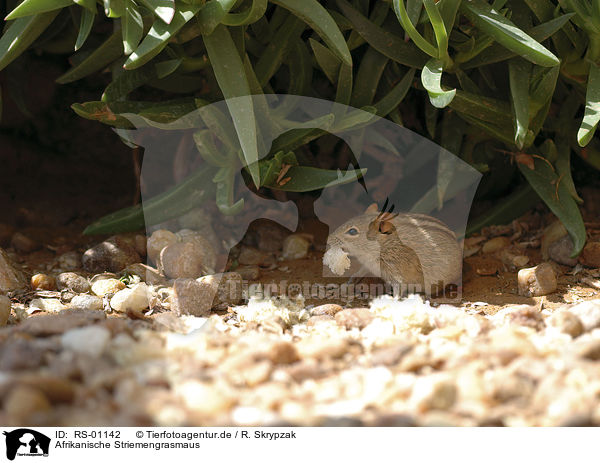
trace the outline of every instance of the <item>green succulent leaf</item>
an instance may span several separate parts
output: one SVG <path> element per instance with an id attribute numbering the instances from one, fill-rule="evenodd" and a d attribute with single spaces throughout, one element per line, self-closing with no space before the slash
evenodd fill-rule
<path id="1" fill-rule="evenodd" d="M 276 4 L 287 9 L 297 17 L 301 19 L 320 35 L 323 40 L 340 59 L 346 64 L 352 66 L 352 58 L 345 40 L 337 25 L 331 16 L 323 6 L 316 0 L 270 0 Z"/>
<path id="2" fill-rule="evenodd" d="M 516 25 L 496 11 L 493 7 L 483 0 L 470 0 L 461 3 L 461 10 L 469 20 L 485 33 L 492 37 L 499 43 L 516 54 L 538 65 L 550 67 L 555 66 L 560 64 L 558 58 L 533 38 L 521 30 Z"/>
<path id="3" fill-rule="evenodd" d="M 217 27 L 213 33 L 204 37 L 204 41 L 218 84 L 225 98 L 234 123 L 246 163 L 249 167 L 253 181 L 256 186 L 260 185 L 260 173 L 255 163 L 258 161 L 257 132 L 254 116 L 253 100 L 249 96 L 251 92 L 244 66 L 237 49 L 226 27 L 221 25 Z"/>
<path id="4" fill-rule="evenodd" d="M 566 228 L 573 242 L 574 247 L 572 257 L 577 256 L 582 250 L 586 240 L 586 235 L 585 226 L 580 212 L 574 199 L 570 193 L 567 186 L 559 177 L 555 171 L 547 161 L 537 159 L 534 159 L 535 167 L 532 169 L 524 165 L 519 163 L 519 169 L 532 187 L 555 215 L 556 215 Z"/>
<path id="5" fill-rule="evenodd" d="M 595 63 L 590 63 L 590 68 L 587 85 L 586 96 L 586 105 L 583 120 L 577 134 L 577 139 L 580 146 L 585 146 L 589 143 L 595 132 L 600 121 L 600 66 Z"/>
<path id="6" fill-rule="evenodd" d="M 42 33 L 50 24 L 58 14 L 58 11 L 53 11 L 44 13 L 17 19 L 9 25 L 0 39 L 0 70 L 4 68 L 24 52 Z"/>
<path id="7" fill-rule="evenodd" d="M 64 8 L 73 4 L 73 0 L 24 0 L 8 15 L 6 16 L 5 20 L 13 20 L 19 18 L 25 17 L 48 12 Z"/>
<path id="8" fill-rule="evenodd" d="M 508 64 L 512 111 L 515 129 L 515 143 L 519 150 L 523 148 L 529 127 L 529 105 L 529 91 L 532 68 L 531 63 L 519 58 L 513 58 Z"/>
<path id="9" fill-rule="evenodd" d="M 129 55 L 138 47 L 143 35 L 143 20 L 136 4 L 131 0 L 125 0 L 124 15 L 122 21 L 122 31 L 124 47 L 124 54 Z"/>
<path id="10" fill-rule="evenodd" d="M 168 42 L 187 22 L 191 20 L 200 9 L 200 5 L 190 5 L 182 4 L 177 7 L 173 18 L 169 24 L 165 24 L 161 19 L 156 20 L 146 36 L 141 43 L 129 57 L 125 63 L 123 68 L 131 70 L 140 67 L 149 61 L 157 55 L 167 46 Z"/>
<path id="11" fill-rule="evenodd" d="M 456 89 L 448 90 L 443 90 L 441 86 L 441 81 L 443 69 L 443 64 L 441 60 L 432 57 L 426 64 L 421 73 L 421 80 L 423 87 L 427 90 L 431 104 L 437 108 L 444 108 L 450 104 L 456 94 Z"/>
<path id="12" fill-rule="evenodd" d="M 96 16 L 96 12 L 90 12 L 88 9 L 84 8 L 81 11 L 80 25 L 78 34 L 74 48 L 75 51 L 79 50 L 83 45 L 87 39 L 89 35 L 93 25 Z"/>

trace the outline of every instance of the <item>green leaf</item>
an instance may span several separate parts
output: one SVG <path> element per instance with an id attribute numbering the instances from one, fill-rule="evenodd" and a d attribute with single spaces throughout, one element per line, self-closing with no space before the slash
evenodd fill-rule
<path id="1" fill-rule="evenodd" d="M 166 24 L 170 24 L 174 16 L 175 12 L 175 0 L 141 0 L 142 3 L 159 18 Z"/>
<path id="2" fill-rule="evenodd" d="M 13 20 L 15 19 L 61 9 L 73 4 L 73 0 L 25 0 L 17 6 L 10 14 L 6 16 L 5 20 Z"/>
<path id="3" fill-rule="evenodd" d="M 336 90 L 335 102 L 339 103 L 346 106 L 350 104 L 351 96 L 352 96 L 353 80 L 352 67 L 342 63 L 340 70 L 337 83 Z"/>
<path id="4" fill-rule="evenodd" d="M 243 197 L 233 204 L 233 202 L 235 181 L 238 171 L 235 167 L 230 166 L 226 167 L 221 167 L 213 179 L 213 182 L 217 183 L 216 190 L 216 204 L 220 212 L 225 215 L 234 215 L 239 213 L 243 209 L 244 203 Z"/>
<path id="5" fill-rule="evenodd" d="M 323 6 L 316 0 L 271 0 L 272 2 L 289 10 L 292 14 L 306 22 L 309 26 L 319 34 L 324 41 L 339 58 L 346 64 L 352 66 L 352 58 L 344 38 L 336 23 Z"/>
<path id="6" fill-rule="evenodd" d="M 582 250 L 586 240 L 586 233 L 585 226 L 578 207 L 568 190 L 567 186 L 561 181 L 556 173 L 548 163 L 543 160 L 535 159 L 535 168 L 531 169 L 523 164 L 518 164 L 520 170 L 530 184 L 550 209 L 559 219 L 563 224 L 571 237 L 574 247 L 572 257 L 577 256 Z"/>
<path id="7" fill-rule="evenodd" d="M 412 84 L 416 70 L 413 68 L 410 68 L 398 84 L 396 84 L 390 92 L 383 97 L 374 105 L 376 109 L 377 113 L 380 117 L 385 117 L 399 105 L 406 95 Z"/>
<path id="8" fill-rule="evenodd" d="M 337 81 L 340 67 L 342 63 L 340 59 L 328 48 L 317 41 L 309 37 L 309 43 L 313 52 L 313 54 L 317 63 L 329 81 L 335 85 Z"/>
<path id="9" fill-rule="evenodd" d="M 357 180 L 366 174 L 367 169 L 354 170 L 350 170 L 346 172 L 303 166 L 293 166 L 287 172 L 284 178 L 291 179 L 284 184 L 273 182 L 264 186 L 274 189 L 291 192 L 304 192 L 317 190 L 328 187 L 350 183 Z"/>
<path id="10" fill-rule="evenodd" d="M 432 58 L 425 65 L 421 73 L 421 81 L 424 87 L 428 92 L 431 104 L 437 108 L 444 108 L 450 104 L 456 94 L 456 89 L 448 90 L 450 91 L 443 90 L 441 86 L 442 70 L 443 63 L 440 59 Z"/>
<path id="11" fill-rule="evenodd" d="M 106 88 L 102 96 L 101 101 L 108 102 L 124 100 L 129 93 L 147 83 L 151 80 L 157 77 L 155 67 L 150 64 L 150 65 L 130 71 L 122 71 Z"/>
<path id="12" fill-rule="evenodd" d="M 72 82 L 87 76 L 104 68 L 123 55 L 123 44 L 120 30 L 117 30 L 100 46 L 94 50 L 91 54 L 77 65 L 58 78 L 56 82 L 60 84 L 64 84 Z"/>
<path id="13" fill-rule="evenodd" d="M 164 61 L 155 64 L 156 76 L 158 79 L 162 79 L 170 75 L 174 72 L 181 66 L 184 61 L 182 57 Z"/>
<path id="14" fill-rule="evenodd" d="M 590 68 L 587 85 L 586 96 L 586 103 L 584 115 L 582 123 L 577 134 L 577 139 L 580 146 L 586 146 L 593 136 L 600 121 L 600 67 L 594 62 L 590 63 Z"/>
<path id="15" fill-rule="evenodd" d="M 143 35 L 143 22 L 142 17 L 135 3 L 131 0 L 125 0 L 125 13 L 121 22 L 122 24 L 122 32 L 124 47 L 124 54 L 129 55 L 138 47 Z"/>
<path id="16" fill-rule="evenodd" d="M 448 42 L 448 34 L 440 11 L 434 0 L 423 0 L 426 10 L 435 34 L 437 45 L 437 57 L 444 60 L 447 56 Z"/>
<path id="17" fill-rule="evenodd" d="M 74 3 L 81 6 L 81 7 L 85 8 L 91 13 L 97 14 L 97 5 L 95 0 L 73 0 Z"/>
<path id="18" fill-rule="evenodd" d="M 304 24 L 292 15 L 289 15 L 285 21 L 275 34 L 274 37 L 260 57 L 254 68 L 257 77 L 262 87 L 265 87 L 282 64 L 289 45 L 298 38 L 304 29 Z"/>
<path id="19" fill-rule="evenodd" d="M 532 67 L 530 63 L 520 58 L 513 58 L 508 62 L 509 74 L 509 79 L 511 95 L 511 104 L 515 130 L 515 143 L 519 150 L 523 148 L 529 127 L 529 91 Z"/>
<path id="20" fill-rule="evenodd" d="M 250 89 L 243 63 L 232 39 L 226 27 L 221 25 L 217 27 L 213 33 L 204 37 L 204 41 L 217 81 L 225 99 L 233 120 L 246 163 L 249 167 L 253 181 L 256 186 L 260 185 L 260 174 L 255 163 L 258 161 L 257 132 L 254 115 L 253 103 L 250 97 Z"/>
<path id="21" fill-rule="evenodd" d="M 111 18 L 118 18 L 122 17 L 125 13 L 125 0 L 103 0 L 105 13 L 106 17 Z"/>
<path id="22" fill-rule="evenodd" d="M 166 24 L 160 19 L 155 21 L 148 33 L 136 50 L 132 53 L 124 64 L 124 68 L 129 70 L 137 68 L 149 61 L 163 50 L 166 46 L 171 38 L 200 10 L 201 5 L 190 5 L 182 4 L 177 7 L 174 16 L 170 24 Z"/>
<path id="23" fill-rule="evenodd" d="M 90 12 L 88 9 L 84 8 L 81 11 L 80 25 L 77 39 L 74 47 L 75 51 L 79 50 L 83 45 L 88 37 L 94 22 L 96 14 L 95 12 Z"/>
<path id="24" fill-rule="evenodd" d="M 348 3 L 344 0 L 337 0 L 337 3 L 346 18 L 351 21 L 355 30 L 375 49 L 392 60 L 401 64 L 411 67 L 422 68 L 427 60 L 427 56 L 411 43 L 406 42 L 400 37 L 387 31 L 376 25 L 363 16 Z"/>
<path id="25" fill-rule="evenodd" d="M 564 184 L 569 193 L 577 203 L 583 203 L 583 199 L 578 194 L 572 177 L 570 160 L 571 156 L 571 152 L 568 141 L 558 138 L 556 147 L 551 139 L 547 139 L 543 145 L 548 145 L 550 149 L 554 149 L 557 153 L 557 157 L 555 163 L 556 169 L 561 182 Z"/>
<path id="26" fill-rule="evenodd" d="M 239 26 L 252 24 L 264 16 L 268 4 L 267 0 L 252 0 L 251 4 L 244 12 L 236 13 L 229 13 L 223 18 L 222 23 L 228 26 Z"/>
<path id="27" fill-rule="evenodd" d="M 393 0 L 393 5 L 395 13 L 401 25 L 415 45 L 424 52 L 433 58 L 437 58 L 439 55 L 438 49 L 430 43 L 420 34 L 412 23 L 409 17 L 404 4 L 404 0 Z"/>
<path id="28" fill-rule="evenodd" d="M 353 107 L 360 107 L 372 104 L 375 95 L 384 70 L 390 59 L 371 47 L 368 47 L 360 62 L 353 91 L 351 103 Z"/>
<path id="29" fill-rule="evenodd" d="M 490 5 L 483 0 L 470 0 L 461 3 L 461 10 L 470 21 L 482 31 L 489 35 L 502 45 L 513 52 L 534 63 L 543 66 L 550 67 L 555 66 L 560 64 L 558 58 L 530 36 L 516 26 L 510 21 L 499 13 Z"/>
<path id="30" fill-rule="evenodd" d="M 519 53 L 510 50 L 499 44 L 495 43 L 487 48 L 483 52 L 461 65 L 463 70 L 480 67 L 485 65 L 503 61 L 519 54 Z M 532 28 L 527 31 L 531 37 L 539 42 L 542 42 L 554 34 L 566 25 L 573 14 L 569 13 L 558 17 L 545 23 L 539 25 Z"/>
<path id="31" fill-rule="evenodd" d="M 25 51 L 41 34 L 50 24 L 58 14 L 58 10 L 24 18 L 19 18 L 9 25 L 0 39 L 0 70 L 4 68 Z"/>

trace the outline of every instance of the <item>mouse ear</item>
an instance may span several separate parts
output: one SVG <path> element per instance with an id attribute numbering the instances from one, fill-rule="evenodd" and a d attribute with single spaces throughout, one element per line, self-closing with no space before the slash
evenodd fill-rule
<path id="1" fill-rule="evenodd" d="M 390 234 L 392 233 L 394 229 L 394 225 L 389 221 L 385 220 L 386 221 L 381 221 L 379 225 L 379 232 L 383 234 Z"/>
<path id="2" fill-rule="evenodd" d="M 378 211 L 378 207 L 377 203 L 373 203 L 365 210 L 365 214 L 377 213 Z"/>

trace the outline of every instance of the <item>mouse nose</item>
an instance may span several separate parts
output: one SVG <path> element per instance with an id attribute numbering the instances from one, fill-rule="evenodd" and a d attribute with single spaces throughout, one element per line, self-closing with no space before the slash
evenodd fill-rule
<path id="1" fill-rule="evenodd" d="M 338 237 L 331 235 L 330 235 L 327 240 L 327 244 L 326 248 L 329 249 L 333 247 L 342 247 L 342 242 Z"/>

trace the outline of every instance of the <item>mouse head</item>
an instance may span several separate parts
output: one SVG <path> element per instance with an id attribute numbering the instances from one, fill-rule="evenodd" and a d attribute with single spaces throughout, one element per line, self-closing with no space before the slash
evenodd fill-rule
<path id="1" fill-rule="evenodd" d="M 386 239 L 395 234 L 396 228 L 393 223 L 393 219 L 399 215 L 397 213 L 393 213 L 394 205 L 393 205 L 386 211 L 388 204 L 387 198 L 386 201 L 381 212 L 378 211 L 376 202 L 369 206 L 365 212 L 365 215 L 370 215 L 377 214 L 375 218 L 369 223 L 367 233 L 367 240 L 377 240 Z"/>

